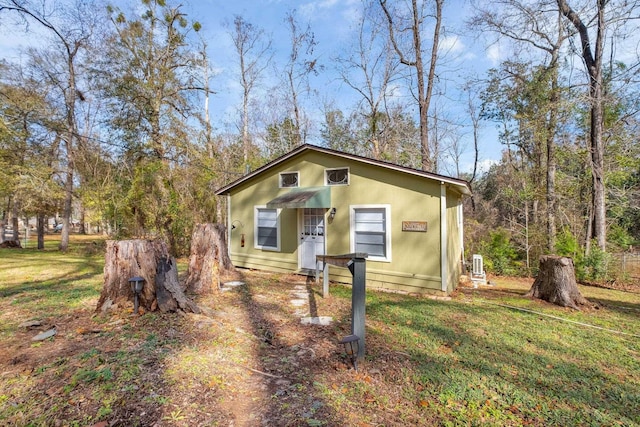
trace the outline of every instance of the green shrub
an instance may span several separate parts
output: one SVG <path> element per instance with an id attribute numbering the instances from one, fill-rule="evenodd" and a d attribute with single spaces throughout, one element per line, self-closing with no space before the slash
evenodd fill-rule
<path id="1" fill-rule="evenodd" d="M 516 273 L 516 266 L 515 261 L 518 255 L 512 245 L 508 231 L 504 229 L 499 229 L 489 233 L 489 240 L 482 243 L 481 247 L 484 257 L 486 270 L 499 275 L 507 275 Z"/>
<path id="2" fill-rule="evenodd" d="M 579 269 L 582 276 L 577 274 L 580 279 L 597 280 L 602 280 L 607 278 L 610 264 L 612 259 L 610 254 L 600 249 L 595 242 L 592 242 L 590 254 L 585 256 L 581 263 L 581 268 Z"/>
<path id="3" fill-rule="evenodd" d="M 556 238 L 556 254 L 561 256 L 573 258 L 575 271 L 577 279 L 583 279 L 585 276 L 585 269 L 583 259 L 583 250 L 576 237 L 567 227 L 564 227 L 558 234 Z"/>
<path id="4" fill-rule="evenodd" d="M 622 250 L 627 250 L 628 248 L 636 243 L 634 237 L 630 234 L 628 230 L 618 224 L 613 223 L 611 226 L 607 234 L 607 238 L 608 242 L 613 244 Z"/>
<path id="5" fill-rule="evenodd" d="M 582 249 L 577 239 L 570 230 L 566 226 L 557 234 L 556 241 L 556 251 L 557 255 L 574 258 L 574 263 L 582 254 Z"/>

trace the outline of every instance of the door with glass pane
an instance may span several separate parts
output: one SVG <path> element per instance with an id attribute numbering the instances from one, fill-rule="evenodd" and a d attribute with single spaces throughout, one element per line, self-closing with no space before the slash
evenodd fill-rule
<path id="1" fill-rule="evenodd" d="M 325 209 L 317 208 L 304 208 L 301 218 L 302 222 L 300 240 L 300 249 L 301 253 L 300 260 L 302 269 L 316 270 L 316 256 L 325 254 Z"/>

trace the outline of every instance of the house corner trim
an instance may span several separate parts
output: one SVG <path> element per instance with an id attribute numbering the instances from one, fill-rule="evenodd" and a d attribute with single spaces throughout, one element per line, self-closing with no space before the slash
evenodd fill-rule
<path id="1" fill-rule="evenodd" d="M 446 184 L 441 181 L 440 210 L 440 247 L 441 251 L 440 255 L 441 285 L 441 289 L 443 292 L 447 292 L 448 286 L 448 275 L 447 268 L 448 264 L 447 259 L 448 248 L 447 243 L 447 194 L 446 196 L 447 191 Z"/>

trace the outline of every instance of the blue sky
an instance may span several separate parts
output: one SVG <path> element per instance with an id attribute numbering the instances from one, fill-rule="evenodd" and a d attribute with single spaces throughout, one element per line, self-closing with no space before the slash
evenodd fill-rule
<path id="1" fill-rule="evenodd" d="M 348 109 L 356 101 L 353 90 L 339 83 L 334 68 L 333 59 L 348 46 L 354 35 L 353 30 L 361 9 L 361 0 L 192 0 L 182 2 L 184 10 L 190 19 L 199 20 L 203 27 L 202 34 L 207 40 L 210 59 L 218 74 L 212 81 L 213 88 L 217 93 L 211 100 L 213 120 L 222 131 L 221 121 L 231 126 L 241 99 L 237 79 L 237 65 L 228 27 L 236 15 L 241 15 L 244 19 L 272 36 L 275 61 L 286 56 L 290 48 L 289 32 L 284 20 L 288 11 L 295 10 L 299 22 L 304 25 L 308 22 L 317 42 L 314 54 L 324 69 L 318 76 L 312 77 L 311 83 L 318 93 L 316 97 L 307 101 L 307 111 L 318 120 L 321 116 L 321 103 L 331 101 L 338 107 Z M 454 121 L 465 122 L 465 100 L 456 85 L 469 75 L 476 74 L 482 78 L 488 68 L 497 64 L 500 58 L 500 52 L 495 45 L 485 48 L 484 41 L 468 37 L 463 25 L 471 12 L 468 3 L 463 0 L 445 1 L 444 37 L 441 44 L 448 53 L 440 70 L 445 94 L 436 100 L 437 108 Z M 499 158 L 501 147 L 493 124 L 485 123 L 481 132 L 481 162 L 489 164 Z M 0 56 L 15 58 L 16 49 L 34 43 L 37 37 L 7 31 L 6 26 L 0 33 Z M 470 170 L 471 148 L 469 130 L 461 132 L 461 138 L 467 146 L 463 160 L 463 170 Z M 124 11 L 133 5 L 138 5 L 138 1 L 116 1 Z M 263 81 L 263 87 L 274 86 L 276 77 L 272 75 L 270 81 Z M 312 134 L 310 142 L 315 142 Z"/>
<path id="2" fill-rule="evenodd" d="M 337 82 L 337 76 L 333 69 L 333 60 L 351 41 L 354 35 L 353 31 L 361 10 L 361 0 L 253 0 L 207 0 L 193 2 L 185 7 L 189 15 L 199 20 L 203 25 L 203 33 L 209 42 L 210 59 L 221 74 L 213 82 L 219 92 L 212 100 L 212 113 L 232 119 L 240 100 L 239 87 L 234 79 L 237 75 L 233 48 L 226 24 L 231 22 L 235 15 L 241 15 L 245 20 L 262 29 L 273 37 L 273 46 L 276 57 L 286 55 L 289 49 L 289 33 L 284 21 L 287 12 L 295 9 L 300 24 L 309 23 L 317 41 L 317 45 L 314 53 L 325 68 L 323 72 L 311 81 L 322 100 L 310 101 L 308 109 L 314 109 L 319 118 L 321 101 L 332 100 L 337 106 L 350 107 L 356 98 L 353 90 Z M 442 40 L 443 49 L 447 49 L 446 64 L 441 70 L 443 80 L 447 79 L 445 94 L 437 102 L 439 110 L 444 110 L 449 117 L 457 121 L 465 121 L 466 101 L 455 85 L 473 73 L 482 77 L 488 68 L 497 64 L 501 56 L 498 45 L 484 46 L 484 41 L 465 36 L 470 32 L 464 29 L 464 22 L 471 14 L 470 6 L 463 0 L 445 2 L 445 24 L 446 35 Z M 485 123 L 481 133 L 481 162 L 488 165 L 498 159 L 502 148 L 497 140 L 497 133 L 492 123 Z M 463 161 L 463 169 L 469 171 L 471 167 L 472 145 L 468 129 L 461 136 L 467 147 Z M 266 87 L 270 82 L 263 82 Z"/>

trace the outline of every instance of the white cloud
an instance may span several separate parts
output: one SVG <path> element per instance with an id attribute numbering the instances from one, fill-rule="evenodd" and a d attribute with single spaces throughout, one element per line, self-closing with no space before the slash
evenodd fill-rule
<path id="1" fill-rule="evenodd" d="M 487 55 L 487 59 L 491 62 L 492 66 L 496 66 L 502 61 L 504 54 L 502 49 L 499 43 L 494 43 L 488 47 L 486 51 Z"/>
<path id="2" fill-rule="evenodd" d="M 462 37 L 455 35 L 457 36 L 448 36 L 441 39 L 439 47 L 439 54 L 445 58 L 451 58 L 458 62 L 467 62 L 472 61 L 476 58 L 476 54 L 471 50 L 469 50 Z"/>
<path id="3" fill-rule="evenodd" d="M 463 51 L 465 48 L 465 46 L 458 36 L 448 36 L 441 39 L 439 47 L 442 52 L 449 53 L 455 53 Z"/>
<path id="4" fill-rule="evenodd" d="M 401 101 L 406 95 L 405 90 L 404 92 L 405 87 L 399 84 L 389 84 L 386 88 L 386 98 Z"/>
<path id="5" fill-rule="evenodd" d="M 31 47 L 37 47 L 42 45 L 50 35 L 41 25 L 31 24 L 28 32 L 24 31 L 22 27 L 16 27 L 4 26 L 0 31 L 0 51 L 2 51 L 2 58 L 14 61 L 20 62 L 23 51 Z"/>
<path id="6" fill-rule="evenodd" d="M 480 174 L 484 174 L 484 173 L 488 172 L 491 167 L 492 166 L 499 163 L 499 161 L 494 159 L 487 159 L 479 161 L 477 169 Z"/>
<path id="7" fill-rule="evenodd" d="M 358 0 L 347 0 L 342 5 L 343 9 L 342 12 L 342 16 L 349 25 L 353 25 L 357 23 L 361 19 L 362 15 L 362 11 L 361 4 Z"/>
<path id="8" fill-rule="evenodd" d="M 335 7 L 341 8 L 343 12 L 343 16 L 347 16 L 352 15 L 354 7 L 360 5 L 359 0 L 319 0 L 315 1 L 309 2 L 300 6 L 299 10 L 302 16 L 309 20 L 317 19 L 319 14 L 323 14 L 329 11 Z"/>
<path id="9" fill-rule="evenodd" d="M 337 0 L 323 0 L 307 3 L 302 5 L 299 10 L 302 16 L 310 20 L 314 18 L 319 12 L 330 8 L 334 6 L 337 2 Z"/>

